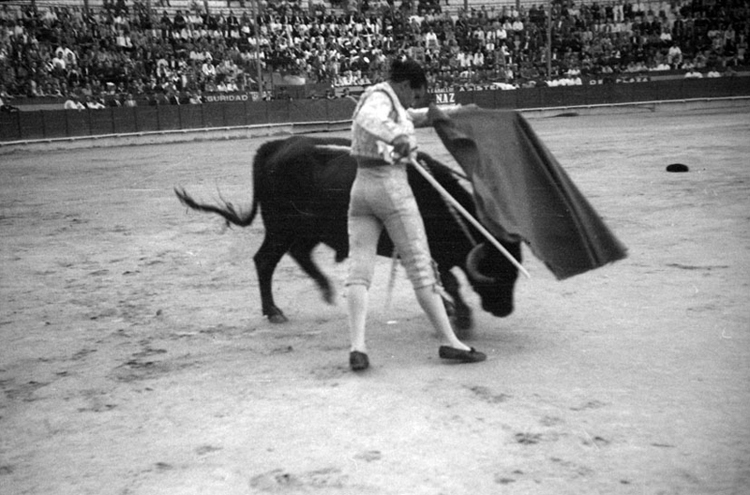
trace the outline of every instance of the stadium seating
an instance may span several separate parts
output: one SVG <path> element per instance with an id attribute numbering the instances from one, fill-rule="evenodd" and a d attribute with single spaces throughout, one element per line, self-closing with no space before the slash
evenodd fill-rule
<path id="1" fill-rule="evenodd" d="M 687 68 L 696 68 L 699 75 L 731 75 L 744 70 L 750 20 L 743 1 L 729 0 L 721 5 L 689 0 L 669 2 L 625 0 L 625 24 L 618 21 L 620 0 L 588 1 L 552 0 L 551 60 L 547 60 L 547 14 L 533 1 L 426 0 L 396 1 L 390 9 L 387 1 L 371 0 L 320 2 L 262 1 L 261 72 L 266 97 L 301 97 L 288 80 L 299 80 L 316 89 L 301 96 L 324 97 L 326 86 L 340 95 L 345 88 L 358 88 L 384 78 L 387 56 L 412 56 L 425 64 L 434 87 L 494 87 L 503 89 L 638 80 L 660 77 L 684 77 Z M 145 102 L 153 94 L 179 94 L 186 101 L 199 93 L 256 91 L 258 75 L 253 20 L 256 4 L 249 0 L 152 0 L 150 4 L 129 0 L 23 1 L 1 3 L 3 35 L 0 39 L 0 94 L 6 99 L 17 97 L 65 97 L 73 93 L 120 103 L 116 95 L 134 94 Z M 226 27 L 201 36 L 196 29 L 180 32 L 158 24 L 164 13 L 170 21 L 199 5 L 216 18 L 236 15 L 249 29 L 235 33 Z M 188 55 L 205 41 L 204 50 L 225 67 L 214 76 L 202 73 L 202 65 Z M 86 4 L 98 24 L 67 25 L 71 22 L 46 18 L 51 9 L 75 18 Z M 139 5 L 153 8 L 153 27 L 147 27 L 134 15 Z M 61 64 L 53 56 L 60 47 L 74 50 L 77 63 Z M 319 32 L 320 39 L 300 29 L 317 23 L 338 27 L 338 31 Z M 125 29 L 109 16 L 124 6 L 129 10 Z M 678 58 L 667 53 L 672 44 L 682 49 Z M 132 47 L 119 44 L 123 34 L 132 37 Z M 428 38 L 433 31 L 439 39 L 433 46 Z M 315 11 L 324 13 L 311 22 Z"/>

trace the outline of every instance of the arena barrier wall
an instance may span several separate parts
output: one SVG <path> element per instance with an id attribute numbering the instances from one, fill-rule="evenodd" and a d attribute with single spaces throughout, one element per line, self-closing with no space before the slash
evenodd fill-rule
<path id="1" fill-rule="evenodd" d="M 487 108 L 502 108 L 525 109 L 614 104 L 706 98 L 750 96 L 750 77 L 733 77 L 710 79 L 678 79 L 649 82 L 617 83 L 599 83 L 595 81 L 585 86 L 576 86 L 529 88 L 515 90 L 453 91 L 439 93 L 438 102 L 448 103 L 473 104 Z"/>
<path id="2" fill-rule="evenodd" d="M 352 98 L 254 101 L 249 100 L 212 102 L 196 105 L 178 105 L 118 107 L 95 110 L 45 110 L 8 113 L 0 111 L 0 145 L 20 142 L 71 139 L 102 136 L 195 131 L 209 129 L 229 129 L 253 126 L 278 126 L 294 124 L 312 130 L 326 130 L 326 124 L 350 120 L 356 103 Z M 436 92 L 435 96 L 438 103 L 475 104 L 483 108 L 538 109 L 714 98 L 750 97 L 750 76 L 712 79 L 678 79 L 650 82 L 617 83 L 601 84 L 596 81 L 584 86 L 529 88 L 513 90 L 484 90 L 478 91 L 460 90 Z"/>

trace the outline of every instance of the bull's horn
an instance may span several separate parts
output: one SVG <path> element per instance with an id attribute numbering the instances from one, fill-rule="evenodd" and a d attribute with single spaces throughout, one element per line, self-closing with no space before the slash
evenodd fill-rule
<path id="1" fill-rule="evenodd" d="M 476 282 L 484 284 L 494 284 L 497 280 L 481 273 L 479 266 L 486 253 L 486 247 L 485 243 L 480 243 L 473 247 L 467 256 L 466 265 L 468 275 Z"/>

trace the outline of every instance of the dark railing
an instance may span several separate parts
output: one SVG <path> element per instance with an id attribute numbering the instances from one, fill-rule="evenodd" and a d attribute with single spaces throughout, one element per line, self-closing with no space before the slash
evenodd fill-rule
<path id="1" fill-rule="evenodd" d="M 195 105 L 116 107 L 97 110 L 47 110 L 0 113 L 0 143 L 129 134 L 277 125 L 289 123 L 306 124 L 336 122 L 350 119 L 355 105 L 354 100 L 349 98 L 315 100 L 311 99 L 291 100 L 214 102 Z M 569 107 L 712 98 L 750 97 L 750 77 L 728 77 L 711 79 L 678 79 L 650 82 L 597 84 L 596 82 L 582 86 L 531 88 L 513 90 L 449 91 L 436 93 L 438 103 L 474 104 L 486 108 L 524 109 Z"/>
<path id="2" fill-rule="evenodd" d="M 121 107 L 114 107 L 95 110 L 54 110 L 24 111 L 0 114 L 0 142 L 39 140 L 162 132 L 170 131 L 261 126 L 289 123 L 333 122 L 350 118 L 355 104 L 354 100 L 341 98 L 328 100 L 294 100 L 215 102 L 196 105 L 172 105 Z"/>

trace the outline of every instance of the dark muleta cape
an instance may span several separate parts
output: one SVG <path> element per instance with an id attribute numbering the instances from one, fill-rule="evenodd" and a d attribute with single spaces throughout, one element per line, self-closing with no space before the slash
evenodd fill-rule
<path id="1" fill-rule="evenodd" d="M 558 279 L 564 279 L 596 268 L 626 257 L 626 248 L 613 234 L 568 176 L 556 159 L 537 136 L 525 118 L 517 111 L 481 109 L 471 104 L 447 115 L 434 106 L 429 111 L 434 127 L 448 150 L 458 162 L 472 182 L 478 219 L 493 234 L 502 239 L 524 241 L 536 257 L 543 261 Z"/>

